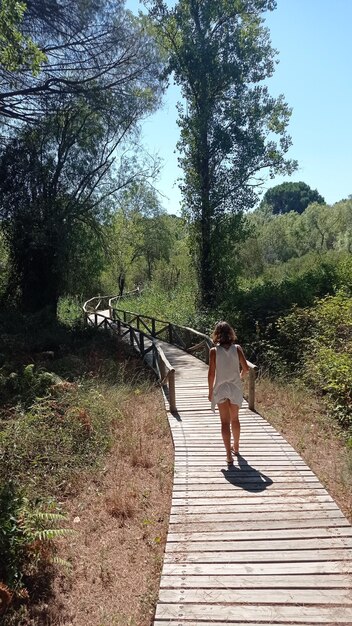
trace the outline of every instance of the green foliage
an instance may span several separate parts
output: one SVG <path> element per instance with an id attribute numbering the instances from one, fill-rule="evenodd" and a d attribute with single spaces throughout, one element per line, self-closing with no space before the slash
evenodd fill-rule
<path id="1" fill-rule="evenodd" d="M 327 395 L 333 411 L 343 426 L 352 428 L 352 297 L 341 291 L 334 296 L 329 296 L 317 302 L 311 314 L 314 326 L 304 362 L 306 380 L 319 392 Z"/>
<path id="2" fill-rule="evenodd" d="M 20 28 L 26 8 L 26 4 L 15 0 L 2 0 L 0 8 L 0 63 L 8 72 L 17 72 L 22 69 L 29 69 L 35 77 L 40 72 L 40 67 L 48 58 L 31 39 L 21 33 Z"/>
<path id="3" fill-rule="evenodd" d="M 49 497 L 61 491 L 70 490 L 75 476 L 80 469 L 93 467 L 110 445 L 112 428 L 120 418 L 120 403 L 137 386 L 143 390 L 148 383 L 144 372 L 142 381 L 134 367 L 133 375 L 126 364 L 127 354 L 104 332 L 74 327 L 69 329 L 57 324 L 46 329 L 37 324 L 34 331 L 28 323 L 19 333 L 19 316 L 13 325 L 18 334 L 10 334 L 10 321 L 7 322 L 7 333 L 0 335 L 0 349 L 4 362 L 3 369 L 12 373 L 17 366 L 16 386 L 7 396 L 7 401 L 0 409 L 0 475 L 3 481 L 12 480 L 21 485 L 34 497 L 39 493 L 44 497 Z M 32 353 L 37 365 L 22 363 L 28 359 L 28 352 Z M 51 349 L 54 356 L 42 352 L 43 347 Z M 120 352 L 123 358 L 119 363 L 115 357 Z"/>
<path id="4" fill-rule="evenodd" d="M 282 214 L 294 211 L 300 214 L 312 203 L 316 203 L 323 204 L 325 201 L 323 197 L 319 194 L 317 190 L 312 190 L 306 183 L 302 182 L 285 182 L 270 189 L 265 193 L 260 206 L 260 210 L 265 210 L 266 207 L 269 207 L 273 214 Z"/>
<path id="5" fill-rule="evenodd" d="M 58 315 L 58 321 L 65 325 L 65 326 L 72 327 L 82 322 L 82 309 L 84 298 L 77 296 L 68 296 L 59 299 L 58 306 L 57 317 Z"/>
<path id="6" fill-rule="evenodd" d="M 257 211 L 247 217 L 247 228 L 250 234 L 237 248 L 242 277 L 253 278 L 261 276 L 277 278 L 281 275 L 300 272 L 300 266 L 308 263 L 312 266 L 319 264 L 323 261 L 323 256 L 328 260 L 335 255 L 350 253 L 352 249 L 352 201 L 343 201 L 332 206 L 317 204 L 312 204 L 300 215 L 294 212 L 282 215 L 265 215 L 261 212 Z M 286 264 L 291 261 L 291 265 Z"/>
<path id="7" fill-rule="evenodd" d="M 175 240 L 172 216 L 168 216 L 162 209 L 154 189 L 149 187 L 145 183 L 135 184 L 121 194 L 110 226 L 107 231 L 107 236 L 109 251 L 109 263 L 101 278 L 104 293 L 121 294 L 126 290 L 132 290 L 135 286 L 152 280 L 156 265 L 161 261 L 169 262 Z"/>
<path id="8" fill-rule="evenodd" d="M 32 578 L 37 574 L 40 569 L 44 569 L 53 559 L 56 552 L 54 540 L 74 532 L 68 528 L 56 527 L 66 521 L 66 517 L 59 513 L 44 510 L 37 505 L 33 505 L 25 496 L 23 492 L 15 487 L 13 481 L 6 484 L 0 484 L 0 581 L 19 596 L 25 597 L 24 591 L 28 593 L 26 587 Z"/>
<path id="9" fill-rule="evenodd" d="M 125 310 L 136 312 L 160 319 L 173 322 L 173 323 L 183 325 L 187 324 L 195 311 L 196 301 L 196 295 L 193 289 L 182 284 L 171 291 L 164 290 L 160 285 L 154 284 L 146 288 L 142 294 L 137 298 L 124 299 L 117 305 Z"/>
<path id="10" fill-rule="evenodd" d="M 235 307 L 241 311 L 241 326 L 245 333 L 254 333 L 256 323 L 262 329 L 289 311 L 294 305 L 304 307 L 312 305 L 316 297 L 321 297 L 328 293 L 333 293 L 338 283 L 338 274 L 335 263 L 328 263 L 322 259 L 320 263 L 303 265 L 298 271 L 275 279 L 265 277 L 252 282 L 245 283 L 239 288 L 237 293 L 227 294 L 222 306 L 225 310 L 231 312 Z"/>
<path id="11" fill-rule="evenodd" d="M 0 368 L 0 395 L 4 401 L 9 401 L 10 398 L 13 401 L 20 400 L 27 405 L 31 403 L 37 396 L 41 397 L 46 395 L 51 385 L 59 383 L 59 379 L 53 373 L 36 369 L 32 362 L 18 371 L 9 371 L 10 367 L 6 364 Z"/>

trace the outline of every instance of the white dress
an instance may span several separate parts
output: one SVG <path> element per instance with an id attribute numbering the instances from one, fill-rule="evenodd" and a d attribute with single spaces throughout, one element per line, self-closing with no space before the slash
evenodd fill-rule
<path id="1" fill-rule="evenodd" d="M 215 405 L 224 402 L 227 398 L 232 403 L 241 407 L 243 400 L 243 393 L 242 384 L 240 376 L 240 371 L 237 344 L 233 344 L 227 349 L 221 346 L 215 347 L 216 353 L 215 386 L 214 386 L 211 407 L 215 413 Z"/>

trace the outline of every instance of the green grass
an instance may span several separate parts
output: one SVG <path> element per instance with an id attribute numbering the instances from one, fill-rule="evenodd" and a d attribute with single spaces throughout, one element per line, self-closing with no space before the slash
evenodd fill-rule
<path id="1" fill-rule="evenodd" d="M 122 299 L 116 306 L 122 309 L 167 321 L 181 325 L 187 325 L 191 317 L 195 312 L 196 308 L 195 299 L 196 294 L 190 289 L 181 288 L 170 292 L 164 291 L 157 287 L 153 286 L 144 290 L 140 296 L 131 298 Z"/>

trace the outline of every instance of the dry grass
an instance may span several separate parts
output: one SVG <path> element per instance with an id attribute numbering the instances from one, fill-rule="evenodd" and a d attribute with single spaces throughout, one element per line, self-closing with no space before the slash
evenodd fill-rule
<path id="1" fill-rule="evenodd" d="M 61 570 L 54 583 L 53 596 L 45 603 L 32 608 L 31 619 L 26 618 L 25 625 L 66 626 L 151 626 L 158 595 L 163 556 L 167 533 L 172 489 L 173 461 L 173 449 L 162 396 L 159 389 L 155 387 L 140 394 L 138 389 L 128 395 L 119 410 L 121 416 L 116 425 L 114 445 L 104 465 L 93 477 L 91 472 L 81 479 L 74 496 L 61 504 L 69 517 L 69 525 L 77 531 L 70 540 L 63 540 L 59 548 L 59 556 L 73 564 L 70 571 Z"/>
<path id="2" fill-rule="evenodd" d="M 256 409 L 262 415 L 273 425 L 298 452 L 324 485 L 349 520 L 352 522 L 352 451 L 346 444 L 346 439 L 342 431 L 327 413 L 323 405 L 316 397 L 297 385 L 282 383 L 263 377 L 256 382 Z"/>

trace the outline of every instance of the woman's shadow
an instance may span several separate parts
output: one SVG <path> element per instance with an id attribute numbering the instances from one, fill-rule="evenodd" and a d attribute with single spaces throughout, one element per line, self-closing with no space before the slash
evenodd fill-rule
<path id="1" fill-rule="evenodd" d="M 250 465 L 249 465 L 247 461 L 242 455 L 238 454 L 236 457 L 238 461 L 238 466 L 232 465 L 226 470 L 221 470 L 225 478 L 228 482 L 249 492 L 260 492 L 264 490 L 269 486 L 273 484 L 273 481 L 267 476 Z"/>

